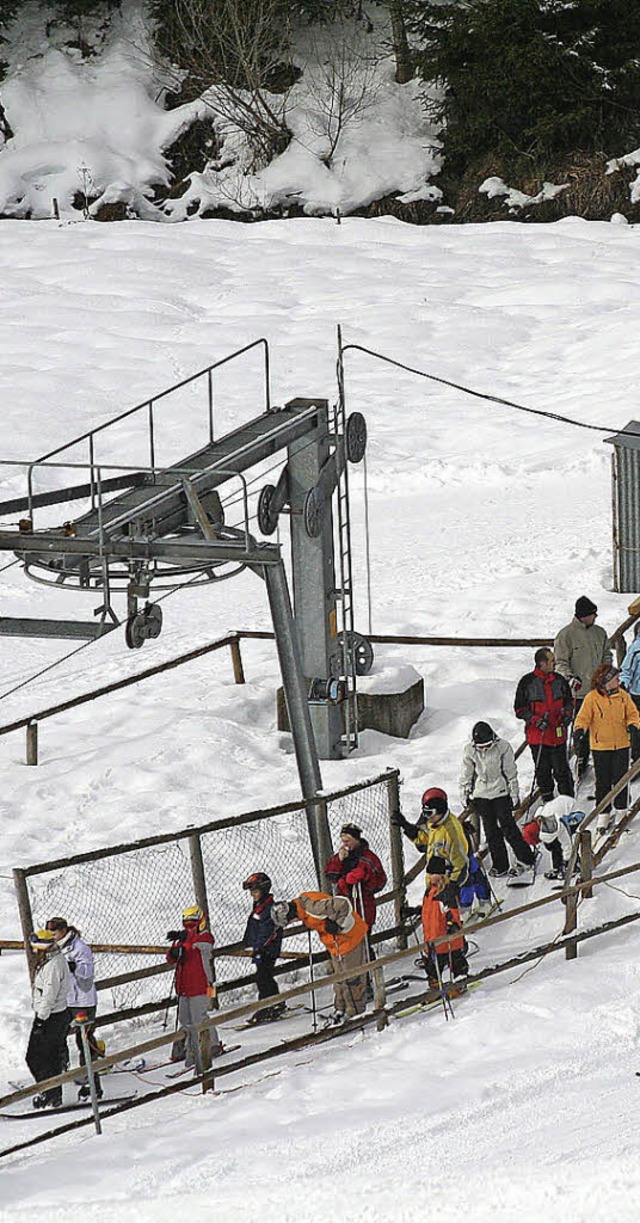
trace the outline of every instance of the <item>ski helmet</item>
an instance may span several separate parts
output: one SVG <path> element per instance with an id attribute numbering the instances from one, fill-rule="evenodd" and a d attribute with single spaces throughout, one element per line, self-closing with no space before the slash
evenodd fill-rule
<path id="1" fill-rule="evenodd" d="M 183 925 L 196 925 L 199 932 L 205 931 L 206 925 L 206 917 L 202 908 L 198 905 L 193 905 L 184 910 L 182 916 Z"/>
<path id="2" fill-rule="evenodd" d="M 29 943 L 31 950 L 35 952 L 42 951 L 49 951 L 52 947 L 56 946 L 56 940 L 52 931 L 45 929 L 40 929 L 29 935 Z"/>
<path id="3" fill-rule="evenodd" d="M 446 792 L 439 788 L 434 787 L 425 791 L 422 796 L 421 805 L 421 816 L 419 822 L 427 822 L 431 824 L 438 824 L 448 815 L 448 798 Z"/>
<path id="4" fill-rule="evenodd" d="M 489 724 L 483 721 L 479 721 L 474 726 L 472 732 L 472 741 L 476 747 L 484 748 L 488 748 L 496 741 L 497 737 L 495 732 Z"/>
<path id="5" fill-rule="evenodd" d="M 244 890 L 252 890 L 256 889 L 260 890 L 264 895 L 271 891 L 272 884 L 271 880 L 267 874 L 258 870 L 249 875 L 242 885 Z"/>

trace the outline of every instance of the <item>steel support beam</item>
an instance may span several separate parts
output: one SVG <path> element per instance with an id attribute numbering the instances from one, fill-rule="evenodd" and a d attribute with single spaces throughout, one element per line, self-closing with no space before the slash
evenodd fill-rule
<path id="1" fill-rule="evenodd" d="M 0 636 L 35 638 L 73 639 L 88 640 L 96 639 L 113 630 L 117 625 L 112 622 L 88 622 L 26 618 L 0 617 Z"/>
<path id="2" fill-rule="evenodd" d="M 275 633 L 276 643 L 289 719 L 294 745 L 302 793 L 305 799 L 314 799 L 323 788 L 315 740 L 310 716 L 297 631 L 293 616 L 284 565 L 281 560 L 278 565 L 264 567 L 264 574 Z M 308 828 L 319 882 L 324 882 L 324 866 L 331 852 L 331 843 L 325 807 L 320 798 L 317 806 L 307 811 Z"/>
<path id="3" fill-rule="evenodd" d="M 253 565 L 269 566 L 280 563 L 280 550 L 276 545 L 251 542 L 248 550 L 242 541 L 207 541 L 198 536 L 178 540 L 157 538 L 148 540 L 122 538 L 114 539 L 79 538 L 46 532 L 38 533 L 0 531 L 0 551 L 12 551 L 18 558 L 35 563 L 40 555 L 51 565 L 52 558 L 68 556 L 115 560 L 161 560 L 177 564 L 201 564 L 204 570 L 212 564 L 231 561 Z"/>

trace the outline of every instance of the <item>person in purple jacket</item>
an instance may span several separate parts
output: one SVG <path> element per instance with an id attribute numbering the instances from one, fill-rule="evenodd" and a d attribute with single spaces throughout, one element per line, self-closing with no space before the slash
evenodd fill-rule
<path id="1" fill-rule="evenodd" d="M 75 1025 L 76 1043 L 78 1048 L 81 1066 L 85 1063 L 84 1050 L 80 1031 L 77 1025 L 78 1015 L 83 1014 L 88 1017 L 89 1022 L 85 1027 L 91 1058 L 95 1059 L 104 1056 L 104 1046 L 101 1041 L 99 1045 L 95 1038 L 95 1019 L 97 1008 L 97 993 L 95 984 L 93 952 L 90 947 L 80 936 L 80 932 L 62 917 L 53 917 L 48 920 L 46 929 L 52 932 L 59 948 L 66 960 L 70 975 L 68 1002 L 70 1017 L 70 1029 Z M 79 1092 L 79 1100 L 87 1099 L 91 1093 L 87 1082 L 81 1086 Z M 102 1088 L 98 1076 L 94 1076 L 97 1098 L 102 1096 Z"/>

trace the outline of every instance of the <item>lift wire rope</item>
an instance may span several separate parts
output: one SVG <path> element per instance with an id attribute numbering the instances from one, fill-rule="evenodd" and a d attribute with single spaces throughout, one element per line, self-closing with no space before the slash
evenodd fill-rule
<path id="1" fill-rule="evenodd" d="M 496 395 L 478 391 L 466 386 L 410 366 L 386 355 L 351 342 L 341 348 L 342 355 L 349 350 L 359 351 L 400 369 L 447 387 L 458 390 L 470 396 L 515 409 L 522 412 L 588 430 L 603 433 L 620 432 L 619 426 L 604 426 L 583 422 L 567 416 L 546 410 L 529 407 Z M 625 437 L 640 437 L 640 432 L 625 431 Z"/>

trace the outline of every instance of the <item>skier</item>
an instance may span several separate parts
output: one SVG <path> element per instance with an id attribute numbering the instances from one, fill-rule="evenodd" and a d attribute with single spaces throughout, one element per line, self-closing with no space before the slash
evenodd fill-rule
<path id="1" fill-rule="evenodd" d="M 509 874 L 509 862 L 505 841 L 509 843 L 519 864 L 511 868 L 511 874 L 515 876 L 535 866 L 535 854 L 525 842 L 513 816 L 513 811 L 519 804 L 517 767 L 513 750 L 507 741 L 499 737 L 488 723 L 481 721 L 474 724 L 471 739 L 463 749 L 459 783 L 461 800 L 465 808 L 470 802 L 481 819 L 492 862 L 490 873 L 492 877 L 503 877 Z"/>
<path id="2" fill-rule="evenodd" d="M 459 899 L 461 886 L 468 880 L 468 843 L 461 824 L 457 817 L 449 811 L 448 798 L 446 792 L 439 788 L 433 787 L 423 793 L 421 803 L 421 813 L 416 824 L 411 824 L 400 811 L 391 817 L 393 821 L 415 845 L 421 853 L 426 853 L 428 858 L 437 855 L 445 860 L 448 875 Z"/>
<path id="3" fill-rule="evenodd" d="M 272 913 L 274 900 L 271 891 L 271 879 L 263 872 L 253 872 L 243 883 L 243 889 L 249 891 L 253 902 L 253 907 L 248 919 L 242 945 L 252 951 L 252 961 L 255 966 L 258 994 L 259 999 L 279 995 L 279 988 L 274 976 L 274 967 L 281 950 L 283 931 L 274 924 Z M 248 1020 L 248 1024 L 258 1024 L 275 1020 L 286 1008 L 286 1004 L 280 1003 L 257 1012 Z"/>
<path id="4" fill-rule="evenodd" d="M 620 688 L 620 673 L 617 668 L 605 663 L 597 667 L 592 677 L 592 687 L 583 702 L 574 724 L 574 738 L 579 744 L 589 733 L 596 781 L 596 804 L 600 803 L 610 790 L 629 768 L 630 727 L 640 728 L 640 714 L 629 694 Z M 612 821 L 611 809 L 609 805 L 597 818 L 596 829 L 599 833 L 607 831 Z M 614 808 L 619 812 L 626 811 L 628 798 L 626 785 L 614 799 Z"/>
<path id="5" fill-rule="evenodd" d="M 330 883 L 336 885 L 337 893 L 350 899 L 365 921 L 370 932 L 376 920 L 376 903 L 375 894 L 383 889 L 387 881 L 387 877 L 379 858 L 370 848 L 367 840 L 363 838 L 361 829 L 353 823 L 347 823 L 342 827 L 340 835 L 341 844 L 337 852 L 328 861 L 325 868 L 325 876 Z"/>
<path id="6" fill-rule="evenodd" d="M 187 1037 L 174 1042 L 171 1053 L 171 1061 L 185 1061 L 185 1067 L 200 1070 L 205 1059 L 199 1055 L 206 1053 L 208 1039 L 211 1043 L 211 1053 L 215 1057 L 222 1049 L 217 1030 L 213 1025 L 201 1033 L 199 1042 L 194 1026 L 207 1018 L 215 992 L 213 962 L 214 938 L 207 929 L 207 920 L 201 906 L 195 905 L 185 909 L 182 915 L 183 929 L 179 931 L 169 931 L 166 937 L 173 943 L 166 955 L 167 962 L 175 965 L 175 989 L 178 1000 L 178 1025 L 187 1029 Z"/>
<path id="7" fill-rule="evenodd" d="M 330 955 L 330 967 L 333 972 L 357 968 L 365 962 L 365 952 L 367 928 L 365 921 L 347 898 L 314 891 L 304 893 L 290 902 L 277 902 L 273 907 L 273 919 L 276 925 L 282 927 L 297 918 L 307 929 L 316 931 Z M 366 1008 L 366 974 L 336 983 L 334 989 L 335 1011 L 331 1018 L 331 1023 L 339 1023 L 364 1012 Z"/>
<path id="8" fill-rule="evenodd" d="M 585 817 L 584 812 L 576 809 L 576 800 L 568 796 L 559 795 L 539 809 L 535 816 L 523 826 L 523 836 L 528 845 L 534 848 L 541 842 L 549 850 L 551 857 L 551 868 L 545 872 L 544 877 L 549 880 L 564 879 L 571 854 L 573 838 Z"/>
<path id="9" fill-rule="evenodd" d="M 460 890 L 460 913 L 463 924 L 472 920 L 483 920 L 487 915 L 491 907 L 491 887 L 478 855 L 479 845 L 475 827 L 469 819 L 462 821 L 462 827 L 468 843 L 469 851 L 469 862 L 467 882 L 463 884 Z M 474 912 L 473 905 L 477 900 L 477 907 Z"/>
<path id="10" fill-rule="evenodd" d="M 35 973 L 32 992 L 34 1017 L 26 1054 L 27 1066 L 37 1083 L 62 1073 L 64 1067 L 69 1016 L 67 1001 L 70 984 L 70 975 L 66 960 L 59 948 L 52 931 L 40 929 L 30 935 L 29 944 L 35 955 Z M 62 1102 L 62 1086 L 58 1085 L 33 1097 L 33 1108 L 61 1107 Z"/>
<path id="11" fill-rule="evenodd" d="M 596 604 L 585 595 L 576 600 L 574 618 L 557 635 L 554 644 L 557 671 L 568 681 L 575 703 L 575 713 L 579 712 L 582 702 L 590 688 L 592 675 L 596 667 L 604 663 L 611 664 L 612 656 L 606 632 L 602 627 L 595 624 L 598 610 Z M 587 735 L 580 741 L 580 751 L 576 749 L 578 782 L 584 775 L 588 766 L 589 750 L 589 739 Z"/>
<path id="12" fill-rule="evenodd" d="M 626 652 L 620 674 L 620 684 L 630 695 L 636 707 L 640 712 L 640 621 L 637 620 L 634 631 L 634 640 Z M 635 762 L 640 755 L 640 734 L 634 727 L 631 731 L 631 761 Z"/>
<path id="13" fill-rule="evenodd" d="M 94 978 L 94 959 L 90 946 L 81 938 L 78 930 L 61 917 L 54 917 L 47 920 L 46 929 L 52 932 L 59 948 L 66 960 L 70 975 L 70 984 L 68 998 L 68 1004 L 70 1015 L 70 1024 L 77 1020 L 78 1014 L 85 1014 L 90 1022 L 84 1026 L 92 1059 L 98 1058 L 104 1055 L 104 1046 L 102 1042 L 98 1045 L 94 1037 L 97 1002 L 97 994 Z M 84 1049 L 80 1031 L 76 1026 L 76 1041 L 81 1065 L 85 1064 Z M 83 1083 L 79 1090 L 78 1099 L 83 1100 L 89 1098 L 90 1090 L 88 1083 Z M 96 1095 L 100 1098 L 103 1094 L 98 1075 L 94 1077 Z"/>
<path id="14" fill-rule="evenodd" d="M 429 985 L 434 988 L 440 984 L 444 970 L 448 967 L 452 980 L 465 979 L 468 974 L 468 963 L 465 953 L 467 947 L 466 940 L 461 932 L 462 925 L 456 890 L 449 879 L 445 860 L 440 855 L 432 855 L 427 862 L 426 873 L 426 888 L 422 906 L 423 941 L 429 942 L 448 934 L 455 935 L 449 941 L 429 950 L 425 964 Z"/>
<path id="15" fill-rule="evenodd" d="M 554 670 L 555 660 L 552 650 L 542 646 L 534 655 L 535 669 L 522 677 L 517 687 L 514 705 L 516 717 L 525 721 L 525 736 L 533 757 L 536 780 L 544 803 L 554 797 L 554 777 L 557 783 L 559 793 L 574 796 L 574 787 L 567 757 L 567 728 L 573 717 L 573 698 L 567 680 Z"/>

